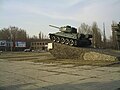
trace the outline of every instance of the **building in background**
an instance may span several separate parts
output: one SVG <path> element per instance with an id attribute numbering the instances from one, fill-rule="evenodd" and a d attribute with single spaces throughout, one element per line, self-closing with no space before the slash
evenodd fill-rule
<path id="1" fill-rule="evenodd" d="M 49 39 L 35 39 L 31 40 L 28 40 L 24 41 L 20 40 L 16 41 L 13 42 L 12 40 L 12 42 L 8 40 L 0 40 L 0 51 L 24 51 L 24 49 L 30 49 L 38 51 L 45 50 L 47 50 L 48 43 L 51 42 Z"/>
<path id="2" fill-rule="evenodd" d="M 27 42 L 25 41 L 15 41 L 15 46 L 14 44 L 15 51 L 22 51 L 26 48 L 27 44 L 26 46 Z"/>
<path id="3" fill-rule="evenodd" d="M 114 22 L 113 21 L 112 28 L 112 35 L 113 43 L 113 47 L 114 49 L 118 49 L 119 51 L 120 47 L 120 21 L 119 23 L 119 24 L 118 24 Z"/>
<path id="4" fill-rule="evenodd" d="M 23 51 L 26 47 L 26 42 L 24 41 L 17 41 L 13 42 L 12 40 L 12 42 L 8 40 L 0 40 L 0 51 Z"/>
<path id="5" fill-rule="evenodd" d="M 6 40 L 0 40 L 0 51 L 6 51 L 6 46 L 7 44 Z"/>
<path id="6" fill-rule="evenodd" d="M 31 43 L 30 47 L 32 50 L 36 50 L 40 51 L 43 50 L 47 50 L 48 44 L 50 42 L 52 42 L 48 39 L 43 39 L 39 40 L 41 39 L 35 39 L 37 40 L 32 40 Z"/>

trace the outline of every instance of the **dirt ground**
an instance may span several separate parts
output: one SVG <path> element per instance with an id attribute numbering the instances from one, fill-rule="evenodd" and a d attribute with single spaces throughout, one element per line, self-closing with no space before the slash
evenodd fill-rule
<path id="1" fill-rule="evenodd" d="M 0 56 L 0 90 L 120 90 L 120 65 L 119 63 L 115 64 L 113 64 L 117 62 L 96 62 L 77 60 L 59 59 L 59 60 L 55 58 L 48 52 L 43 53 L 23 52 L 12 52 L 14 53 L 8 52 L 3 52 Z"/>
<path id="2" fill-rule="evenodd" d="M 118 66 L 120 62 L 118 61 L 103 61 L 105 60 L 101 61 L 97 61 L 99 60 L 95 61 L 88 60 L 70 59 L 57 59 L 54 57 L 48 52 L 39 53 L 35 52 L 11 52 L 13 53 L 9 52 L 5 52 L 0 55 L 0 59 L 5 59 L 11 61 L 28 61 L 36 63 L 48 63 L 46 64 L 52 63 L 64 65 L 70 64 L 71 65 L 78 66 L 85 65 L 100 66 L 110 66 L 115 64 L 115 65 L 117 64 Z"/>

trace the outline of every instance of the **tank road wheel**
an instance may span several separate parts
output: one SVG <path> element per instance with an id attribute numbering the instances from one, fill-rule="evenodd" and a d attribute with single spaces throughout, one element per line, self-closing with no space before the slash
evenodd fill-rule
<path id="1" fill-rule="evenodd" d="M 66 39 L 65 42 L 66 45 L 69 45 L 70 42 L 69 39 Z"/>
<path id="2" fill-rule="evenodd" d="M 61 38 L 61 43 L 64 44 L 65 43 L 65 39 L 63 38 Z"/>
<path id="3" fill-rule="evenodd" d="M 60 37 L 56 37 L 56 42 L 60 43 L 58 42 L 60 42 Z"/>
<path id="4" fill-rule="evenodd" d="M 74 46 L 75 44 L 74 40 L 71 39 L 70 42 L 70 46 Z"/>
<path id="5" fill-rule="evenodd" d="M 78 44 L 77 40 L 74 40 L 74 46 L 77 46 Z"/>
<path id="6" fill-rule="evenodd" d="M 52 41 L 56 42 L 54 41 L 56 41 L 56 37 L 54 36 L 51 37 Z"/>

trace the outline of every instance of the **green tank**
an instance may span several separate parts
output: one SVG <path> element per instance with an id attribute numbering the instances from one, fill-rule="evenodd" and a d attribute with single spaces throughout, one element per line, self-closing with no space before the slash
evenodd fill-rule
<path id="1" fill-rule="evenodd" d="M 50 25 L 48 26 L 53 27 L 59 29 L 60 32 L 54 33 L 49 33 L 49 35 L 50 39 L 54 42 L 65 44 L 72 46 L 84 47 L 88 47 L 92 44 L 90 38 L 92 38 L 92 35 L 91 34 L 87 34 L 77 33 L 77 29 L 73 27 L 69 26 L 58 27 L 56 26 Z"/>

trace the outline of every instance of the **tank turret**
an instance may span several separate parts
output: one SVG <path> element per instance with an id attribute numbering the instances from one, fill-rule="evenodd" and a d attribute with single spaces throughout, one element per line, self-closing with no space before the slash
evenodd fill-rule
<path id="1" fill-rule="evenodd" d="M 53 27 L 59 29 L 59 31 L 67 33 L 77 33 L 77 29 L 68 25 L 67 26 L 59 27 L 52 25 L 48 25 L 51 27 Z"/>
<path id="2" fill-rule="evenodd" d="M 49 34 L 50 38 L 53 42 L 56 42 L 69 45 L 74 46 L 81 46 L 86 47 L 91 45 L 91 41 L 90 38 L 92 38 L 92 35 L 90 35 L 86 34 L 86 35 L 81 33 L 77 33 L 77 29 L 68 25 L 67 26 L 59 27 L 52 25 L 48 25 L 51 27 L 53 27 L 59 29 L 60 32 L 54 33 L 50 34 L 52 33 Z"/>

